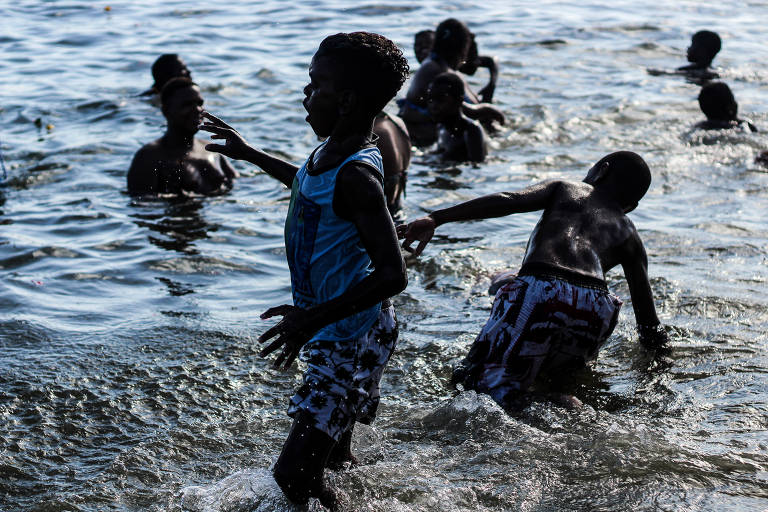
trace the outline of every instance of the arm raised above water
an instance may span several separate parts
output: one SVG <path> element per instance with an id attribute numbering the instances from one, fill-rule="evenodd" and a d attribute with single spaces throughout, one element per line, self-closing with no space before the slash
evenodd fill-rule
<path id="1" fill-rule="evenodd" d="M 248 145 L 242 136 L 232 127 L 208 112 L 203 112 L 203 116 L 209 120 L 200 126 L 200 129 L 213 133 L 211 139 L 223 139 L 225 144 L 207 144 L 205 150 L 213 152 L 217 152 L 236 160 L 244 160 L 258 166 L 270 175 L 290 188 L 298 169 L 295 165 Z"/>
<path id="2" fill-rule="evenodd" d="M 436 228 L 444 223 L 500 217 L 512 214 L 542 210 L 549 206 L 563 182 L 559 181 L 545 181 L 515 192 L 504 192 L 484 196 L 444 209 L 438 210 L 425 217 L 416 220 L 404 226 L 399 226 L 397 231 L 399 238 L 404 239 L 403 248 L 413 252 L 416 257 L 421 253 L 432 237 Z M 419 241 L 417 248 L 412 251 L 411 246 L 415 241 Z"/>

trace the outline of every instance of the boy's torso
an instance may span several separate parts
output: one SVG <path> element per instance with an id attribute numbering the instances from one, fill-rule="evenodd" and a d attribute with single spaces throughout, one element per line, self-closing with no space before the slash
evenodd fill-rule
<path id="1" fill-rule="evenodd" d="M 598 197 L 591 185 L 578 182 L 562 182 L 558 192 L 544 212 L 532 233 L 528 243 L 524 264 L 538 262 L 603 280 L 605 272 L 623 261 L 623 246 L 634 233 L 634 227 L 621 210 Z"/>

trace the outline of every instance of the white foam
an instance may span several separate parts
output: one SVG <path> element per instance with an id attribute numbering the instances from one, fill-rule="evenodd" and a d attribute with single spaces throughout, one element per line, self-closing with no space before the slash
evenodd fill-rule
<path id="1" fill-rule="evenodd" d="M 265 468 L 241 470 L 216 483 L 206 486 L 190 486 L 181 490 L 181 505 L 183 510 L 193 512 L 272 512 L 280 510 L 294 510 L 293 506 L 288 501 L 273 479 L 271 472 Z"/>

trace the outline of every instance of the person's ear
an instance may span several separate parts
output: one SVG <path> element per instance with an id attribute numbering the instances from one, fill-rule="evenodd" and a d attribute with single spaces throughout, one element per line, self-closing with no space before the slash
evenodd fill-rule
<path id="1" fill-rule="evenodd" d="M 338 106 L 340 115 L 350 115 L 356 108 L 359 97 L 357 93 L 351 89 L 347 89 L 340 92 L 338 96 Z"/>
<path id="2" fill-rule="evenodd" d="M 610 166 L 610 162 L 606 161 L 601 164 L 596 170 L 594 177 L 595 182 L 599 181 L 604 178 L 607 177 Z"/>

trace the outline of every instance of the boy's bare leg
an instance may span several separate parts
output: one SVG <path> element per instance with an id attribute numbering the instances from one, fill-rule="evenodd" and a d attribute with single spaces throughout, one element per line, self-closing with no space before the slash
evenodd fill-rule
<path id="1" fill-rule="evenodd" d="M 331 451 L 327 461 L 326 467 L 333 470 L 340 470 L 345 462 L 349 462 L 354 465 L 358 462 L 356 457 L 351 453 L 351 442 L 354 425 L 354 423 L 342 436 Z"/>
<path id="2" fill-rule="evenodd" d="M 338 502 L 334 492 L 324 485 L 323 474 L 330 453 L 336 443 L 331 437 L 314 427 L 311 418 L 305 412 L 300 412 L 295 419 L 274 469 L 273 477 L 289 500 L 298 504 L 305 504 L 310 497 L 315 497 L 329 510 L 337 510 Z"/>

